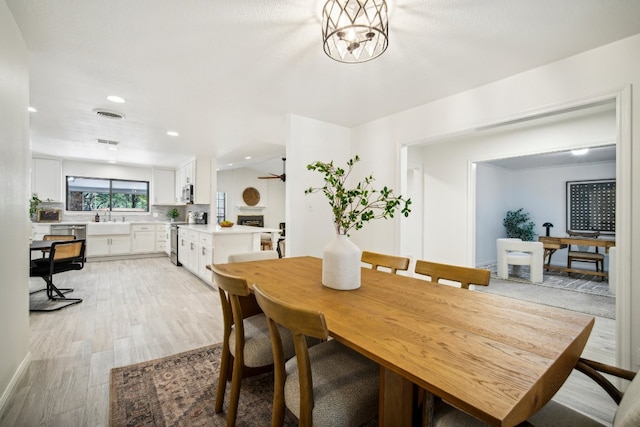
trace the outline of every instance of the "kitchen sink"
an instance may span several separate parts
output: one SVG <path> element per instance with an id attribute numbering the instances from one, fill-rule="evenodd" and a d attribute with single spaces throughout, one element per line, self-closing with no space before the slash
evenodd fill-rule
<path id="1" fill-rule="evenodd" d="M 99 223 L 87 223 L 87 235 L 102 235 L 125 234 L 130 234 L 130 222 L 101 222 Z"/>

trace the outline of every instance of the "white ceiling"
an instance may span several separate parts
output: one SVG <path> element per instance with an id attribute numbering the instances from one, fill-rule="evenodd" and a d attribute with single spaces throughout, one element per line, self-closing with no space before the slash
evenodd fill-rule
<path id="1" fill-rule="evenodd" d="M 318 13 L 322 0 L 6 0 L 30 50 L 31 103 L 39 112 L 31 114 L 31 140 L 34 153 L 101 161 L 113 156 L 119 163 L 175 167 L 195 155 L 216 155 L 219 166 L 247 164 L 243 157 L 253 155 L 253 162 L 276 158 L 273 173 L 280 173 L 286 135 L 287 114 L 292 113 L 350 127 L 519 73 L 640 32 L 640 0 L 395 0 L 390 16 L 389 48 L 381 57 L 365 64 L 342 64 L 329 59 L 322 50 Z M 96 107 L 123 113 L 124 120 L 103 119 L 93 112 Z M 96 142 L 97 138 L 120 141 L 115 152 Z M 107 95 L 118 95 L 126 99 L 125 105 L 108 102 Z M 181 133 L 177 138 L 166 135 L 168 129 Z"/>

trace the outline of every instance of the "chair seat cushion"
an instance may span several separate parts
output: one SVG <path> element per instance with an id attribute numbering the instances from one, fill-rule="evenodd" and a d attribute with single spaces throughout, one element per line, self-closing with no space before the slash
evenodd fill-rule
<path id="1" fill-rule="evenodd" d="M 537 413 L 528 419 L 529 423 L 536 427 L 601 427 L 605 425 L 596 420 L 559 403 L 553 400 L 551 400 Z M 465 413 L 445 403 L 437 406 L 434 415 L 434 427 L 486 427 L 488 425 Z"/>
<path id="2" fill-rule="evenodd" d="M 507 253 L 507 263 L 511 265 L 530 265 L 532 256 L 530 253 L 513 251 Z"/>
<path id="3" fill-rule="evenodd" d="M 313 427 L 328 426 L 355 426 L 360 425 L 369 420 L 377 413 L 379 389 L 379 365 L 334 340 L 330 340 L 309 348 L 309 355 L 312 372 L 314 400 L 313 417 Z M 300 418 L 300 388 L 296 358 L 292 358 L 286 364 L 285 402 L 287 406 L 296 417 Z"/>
<path id="4" fill-rule="evenodd" d="M 249 367 L 258 367 L 267 366 L 273 364 L 273 359 L 272 346 L 269 333 L 268 325 L 264 314 L 258 314 L 244 320 L 244 333 L 245 337 L 244 356 L 244 364 Z M 293 357 L 295 353 L 293 341 L 290 331 L 280 327 L 280 333 L 282 338 L 285 360 Z M 231 355 L 235 355 L 235 330 L 233 327 L 231 333 L 229 340 L 229 347 Z"/>

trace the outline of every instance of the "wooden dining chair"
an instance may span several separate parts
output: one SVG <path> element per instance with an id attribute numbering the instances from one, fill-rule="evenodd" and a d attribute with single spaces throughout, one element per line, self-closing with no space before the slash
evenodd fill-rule
<path id="1" fill-rule="evenodd" d="M 65 272 L 75 270 L 80 270 L 84 268 L 85 260 L 85 239 L 77 239 L 79 240 L 53 242 L 50 249 L 49 257 L 32 260 L 30 271 L 30 277 L 41 277 L 46 283 L 46 288 L 47 298 L 52 301 L 62 302 L 67 304 L 57 304 L 50 308 L 33 308 L 29 311 L 55 311 L 82 302 L 82 298 L 70 298 L 65 295 L 74 290 L 71 288 L 60 288 L 55 285 L 53 281 L 54 275 Z"/>
<path id="2" fill-rule="evenodd" d="M 395 274 L 399 271 L 404 271 L 408 270 L 410 259 L 405 257 L 396 256 L 366 251 L 362 251 L 361 260 L 363 263 L 370 264 L 372 269 L 376 270 L 380 267 L 386 268 Z"/>
<path id="3" fill-rule="evenodd" d="M 444 264 L 421 260 L 417 260 L 415 268 L 415 273 L 431 277 L 431 281 L 439 283 L 441 279 L 460 283 L 461 288 L 468 289 L 471 284 L 475 285 L 488 286 L 490 281 L 490 270 L 482 269 L 454 265 Z"/>
<path id="4" fill-rule="evenodd" d="M 590 247 L 586 241 L 584 245 L 568 245 L 567 268 L 571 268 L 573 262 L 591 263 L 595 264 L 596 272 L 604 271 L 604 254 L 600 253 L 598 247 L 594 245 L 594 251 L 589 250 Z M 600 235 L 600 231 L 581 232 L 567 231 L 567 235 L 574 237 L 581 237 L 597 239 Z M 567 272 L 567 275 L 570 276 L 571 272 Z"/>
<path id="5" fill-rule="evenodd" d="M 235 426 L 242 378 L 266 372 L 272 370 L 274 361 L 266 318 L 250 291 L 247 281 L 241 277 L 232 276 L 222 272 L 211 266 L 210 268 L 213 273 L 214 284 L 218 287 L 223 317 L 223 343 L 219 377 L 215 405 L 215 413 L 222 412 L 227 381 L 231 380 L 231 386 L 227 418 L 227 427 Z M 290 334 L 283 334 L 283 353 L 287 358 L 294 355 L 293 341 Z"/>
<path id="6" fill-rule="evenodd" d="M 583 373 L 598 384 L 618 405 L 614 418 L 613 427 L 635 427 L 640 426 L 640 376 L 634 372 L 582 358 L 574 368 Z M 605 425 L 584 414 L 555 401 L 551 400 L 535 414 L 521 425 L 536 427 L 601 427 Z M 436 427 L 486 427 L 486 424 L 467 414 L 455 408 L 443 401 L 436 407 L 431 426 Z M 625 392 L 623 393 L 601 374 L 605 373 L 631 382 Z M 579 395 L 574 397 L 579 400 Z"/>
<path id="7" fill-rule="evenodd" d="M 299 427 L 312 426 L 317 427 L 328 426 L 358 426 L 374 418 L 378 412 L 379 384 L 379 365 L 347 347 L 334 340 L 328 340 L 328 330 L 323 313 L 286 304 L 270 296 L 257 285 L 253 285 L 254 293 L 259 305 L 267 316 L 274 357 L 274 398 L 271 426 L 275 427 L 284 425 L 285 405 L 299 420 Z M 280 326 L 290 330 L 294 340 L 296 357 L 288 360 L 283 352 L 282 337 Z M 320 339 L 324 341 L 309 348 L 308 338 Z"/>

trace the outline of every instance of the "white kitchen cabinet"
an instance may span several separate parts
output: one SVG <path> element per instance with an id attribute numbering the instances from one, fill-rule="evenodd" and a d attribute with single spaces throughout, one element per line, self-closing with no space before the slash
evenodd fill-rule
<path id="1" fill-rule="evenodd" d="M 207 265 L 211 265 L 213 261 L 213 235 L 208 233 L 199 233 L 197 249 L 198 266 L 197 267 L 197 274 L 201 279 L 210 284 L 213 284 L 212 272 L 207 269 Z"/>
<path id="2" fill-rule="evenodd" d="M 183 266 L 193 273 L 197 273 L 197 264 L 198 260 L 197 255 L 197 233 L 193 231 L 179 228 L 178 245 L 179 245 L 178 252 L 179 261 Z"/>
<path id="3" fill-rule="evenodd" d="M 156 242 L 156 226 L 153 224 L 133 224 L 131 227 L 131 249 L 132 253 L 150 253 L 155 252 Z"/>
<path id="4" fill-rule="evenodd" d="M 172 204 L 176 203 L 175 194 L 175 187 L 176 189 L 175 178 L 176 173 L 174 170 L 164 169 L 154 169 L 153 174 L 153 203 L 161 205 L 164 204 Z"/>
<path id="5" fill-rule="evenodd" d="M 87 241 L 86 254 L 88 257 L 93 256 L 116 255 L 123 255 L 131 253 L 131 238 L 129 234 L 124 235 L 105 235 L 87 236 Z"/>
<path id="6" fill-rule="evenodd" d="M 42 201 L 51 201 L 60 202 L 63 200 L 61 188 L 62 178 L 62 164 L 61 160 L 54 159 L 32 158 L 31 171 L 31 193 L 36 193 Z"/>
<path id="7" fill-rule="evenodd" d="M 175 190 L 177 200 L 181 200 L 183 187 L 188 184 L 193 184 L 194 195 L 193 204 L 209 204 L 211 200 L 211 158 L 207 156 L 199 156 L 194 160 L 185 164 L 176 170 L 176 181 Z"/>
<path id="8" fill-rule="evenodd" d="M 157 224 L 155 232 L 155 252 L 163 252 L 170 256 L 170 224 Z"/>

